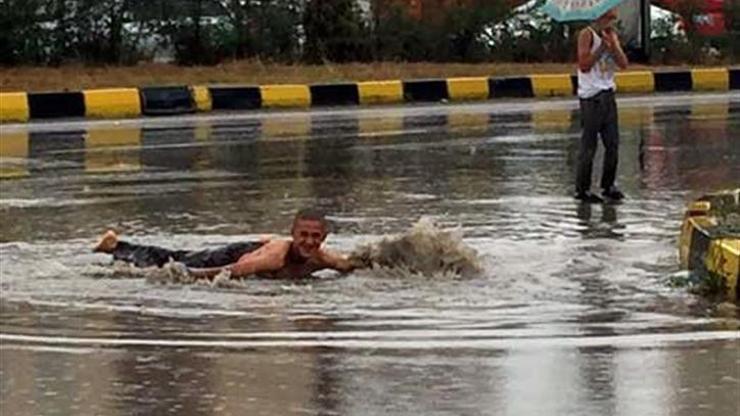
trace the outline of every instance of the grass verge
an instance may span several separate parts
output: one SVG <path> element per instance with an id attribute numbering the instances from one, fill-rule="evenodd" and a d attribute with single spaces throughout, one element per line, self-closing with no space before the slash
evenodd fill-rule
<path id="1" fill-rule="evenodd" d="M 505 76 L 550 73 L 573 73 L 576 65 L 568 63 L 538 63 L 534 64 L 514 63 L 461 64 L 415 63 L 325 64 L 316 66 L 268 64 L 257 61 L 237 61 L 216 66 L 200 66 L 184 67 L 168 64 L 145 64 L 123 67 L 102 67 L 71 65 L 56 68 L 40 67 L 12 67 L 0 68 L 0 88 L 3 92 L 20 91 L 71 91 L 95 88 L 177 85 L 230 84 L 256 85 L 297 83 L 304 84 L 331 82 L 400 79 L 416 79 L 473 76 Z M 630 70 L 674 69 L 679 67 L 652 67 L 633 65 Z"/>

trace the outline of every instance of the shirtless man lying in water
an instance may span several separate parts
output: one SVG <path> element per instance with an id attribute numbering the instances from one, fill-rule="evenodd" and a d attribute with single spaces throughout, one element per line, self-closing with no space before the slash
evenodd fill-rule
<path id="1" fill-rule="evenodd" d="M 357 268 L 366 267 L 365 262 L 320 248 L 328 234 L 328 224 L 322 213 L 311 209 L 305 209 L 298 212 L 294 219 L 291 232 L 292 239 L 287 240 L 267 239 L 257 242 L 247 242 L 233 243 L 218 249 L 195 251 L 173 250 L 152 246 L 138 245 L 119 240 L 115 232 L 109 229 L 92 251 L 112 254 L 114 259 L 132 263 L 138 267 L 162 266 L 171 260 L 182 263 L 187 267 L 189 274 L 196 278 L 211 279 L 223 271 L 229 271 L 231 278 L 241 278 L 254 275 L 269 278 L 296 278 L 309 277 L 313 272 L 324 269 L 331 269 L 343 272 L 349 272 Z"/>

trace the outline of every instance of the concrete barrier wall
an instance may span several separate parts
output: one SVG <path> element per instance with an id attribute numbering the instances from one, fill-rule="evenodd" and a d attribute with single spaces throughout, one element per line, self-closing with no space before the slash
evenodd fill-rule
<path id="1" fill-rule="evenodd" d="M 682 267 L 701 275 L 710 274 L 722 279 L 727 300 L 736 302 L 740 300 L 740 288 L 738 284 L 738 278 L 740 274 L 740 237 L 736 234 L 727 234 L 712 232 L 717 225 L 717 221 L 713 213 L 713 204 L 722 205 L 732 205 L 737 209 L 740 198 L 740 188 L 735 190 L 711 194 L 691 203 L 688 207 L 682 227 L 679 242 L 679 255 Z"/>
<path id="2" fill-rule="evenodd" d="M 574 96 L 577 90 L 577 77 L 571 74 L 538 74 L 512 77 L 483 77 L 407 80 L 395 80 L 305 85 L 296 84 L 249 86 L 189 86 L 101 89 L 94 89 L 75 92 L 48 92 L 42 93 L 8 92 L 0 93 L 0 122 L 25 122 L 38 119 L 83 117 L 90 118 L 117 118 L 166 115 L 225 110 L 250 110 L 264 108 L 289 108 L 458 101 L 470 101 L 503 98 L 561 97 Z M 636 93 L 740 90 L 740 68 L 701 68 L 676 71 L 639 71 L 619 72 L 616 77 L 617 90 L 621 93 Z"/>

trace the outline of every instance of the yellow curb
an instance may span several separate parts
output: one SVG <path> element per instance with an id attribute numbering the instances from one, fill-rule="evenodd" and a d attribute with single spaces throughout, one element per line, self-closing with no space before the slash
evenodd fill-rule
<path id="1" fill-rule="evenodd" d="M 191 93 L 195 102 L 197 111 L 202 112 L 208 112 L 212 110 L 212 101 L 210 91 L 207 86 L 191 86 Z"/>
<path id="2" fill-rule="evenodd" d="M 0 93 L 0 122 L 27 122 L 30 114 L 27 93 L 23 92 L 13 92 L 9 93 Z"/>
<path id="3" fill-rule="evenodd" d="M 534 74 L 529 76 L 531 80 L 532 84 L 533 93 L 535 97 L 543 97 L 568 96 L 572 95 L 573 90 L 572 86 L 571 77 L 569 74 Z"/>
<path id="4" fill-rule="evenodd" d="M 649 71 L 635 71 L 631 72 L 618 72 L 615 76 L 615 80 L 617 87 L 617 91 L 621 93 L 649 93 L 655 91 L 655 85 L 653 73 Z"/>
<path id="5" fill-rule="evenodd" d="M 141 115 L 141 103 L 138 89 L 134 88 L 116 88 L 114 89 L 102 89 L 84 90 L 83 93 L 85 105 L 85 116 L 93 118 L 114 118 L 135 117 Z"/>
<path id="6" fill-rule="evenodd" d="M 262 101 L 262 107 L 309 107 L 311 104 L 310 88 L 306 85 L 288 84 L 264 85 L 259 87 L 260 89 Z"/>
<path id="7" fill-rule="evenodd" d="M 484 77 L 465 77 L 463 78 L 449 78 L 446 80 L 447 84 L 449 98 L 454 101 L 477 100 L 484 100 L 489 98 L 489 91 L 488 78 Z"/>
<path id="8" fill-rule="evenodd" d="M 388 80 L 384 81 L 370 81 L 357 83 L 359 95 L 360 103 L 364 105 L 371 104 L 386 104 L 403 102 L 403 88 L 402 81 L 398 80 Z"/>
<path id="9" fill-rule="evenodd" d="M 729 88 L 729 71 L 725 68 L 707 68 L 705 69 L 692 69 L 691 71 L 693 90 L 710 91 L 714 90 L 723 91 L 727 91 Z"/>

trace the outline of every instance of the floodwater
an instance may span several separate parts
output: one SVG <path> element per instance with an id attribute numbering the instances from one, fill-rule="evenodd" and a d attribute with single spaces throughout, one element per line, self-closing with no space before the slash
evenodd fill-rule
<path id="1" fill-rule="evenodd" d="M 677 238 L 685 203 L 707 191 L 738 186 L 740 179 L 740 93 L 699 95 L 668 95 L 620 98 L 621 147 L 618 181 L 629 198 L 620 205 L 579 206 L 571 197 L 579 129 L 574 100 L 492 102 L 477 104 L 192 116 L 111 122 L 76 121 L 3 126 L 0 193 L 0 412 L 4 415 L 244 415 L 734 415 L 740 407 L 740 323 L 736 306 L 709 301 L 671 283 L 678 277 Z M 157 283 L 111 264 L 108 256 L 90 253 L 90 246 L 106 228 L 114 227 L 130 240 L 186 248 L 202 248 L 272 233 L 286 233 L 296 208 L 315 205 L 330 213 L 334 229 L 327 246 L 345 252 L 426 223 L 460 236 L 462 245 L 476 249 L 483 272 L 476 276 L 426 275 L 373 270 L 303 281 L 252 280 L 233 287 Z M 594 173 L 600 174 L 600 151 Z"/>

